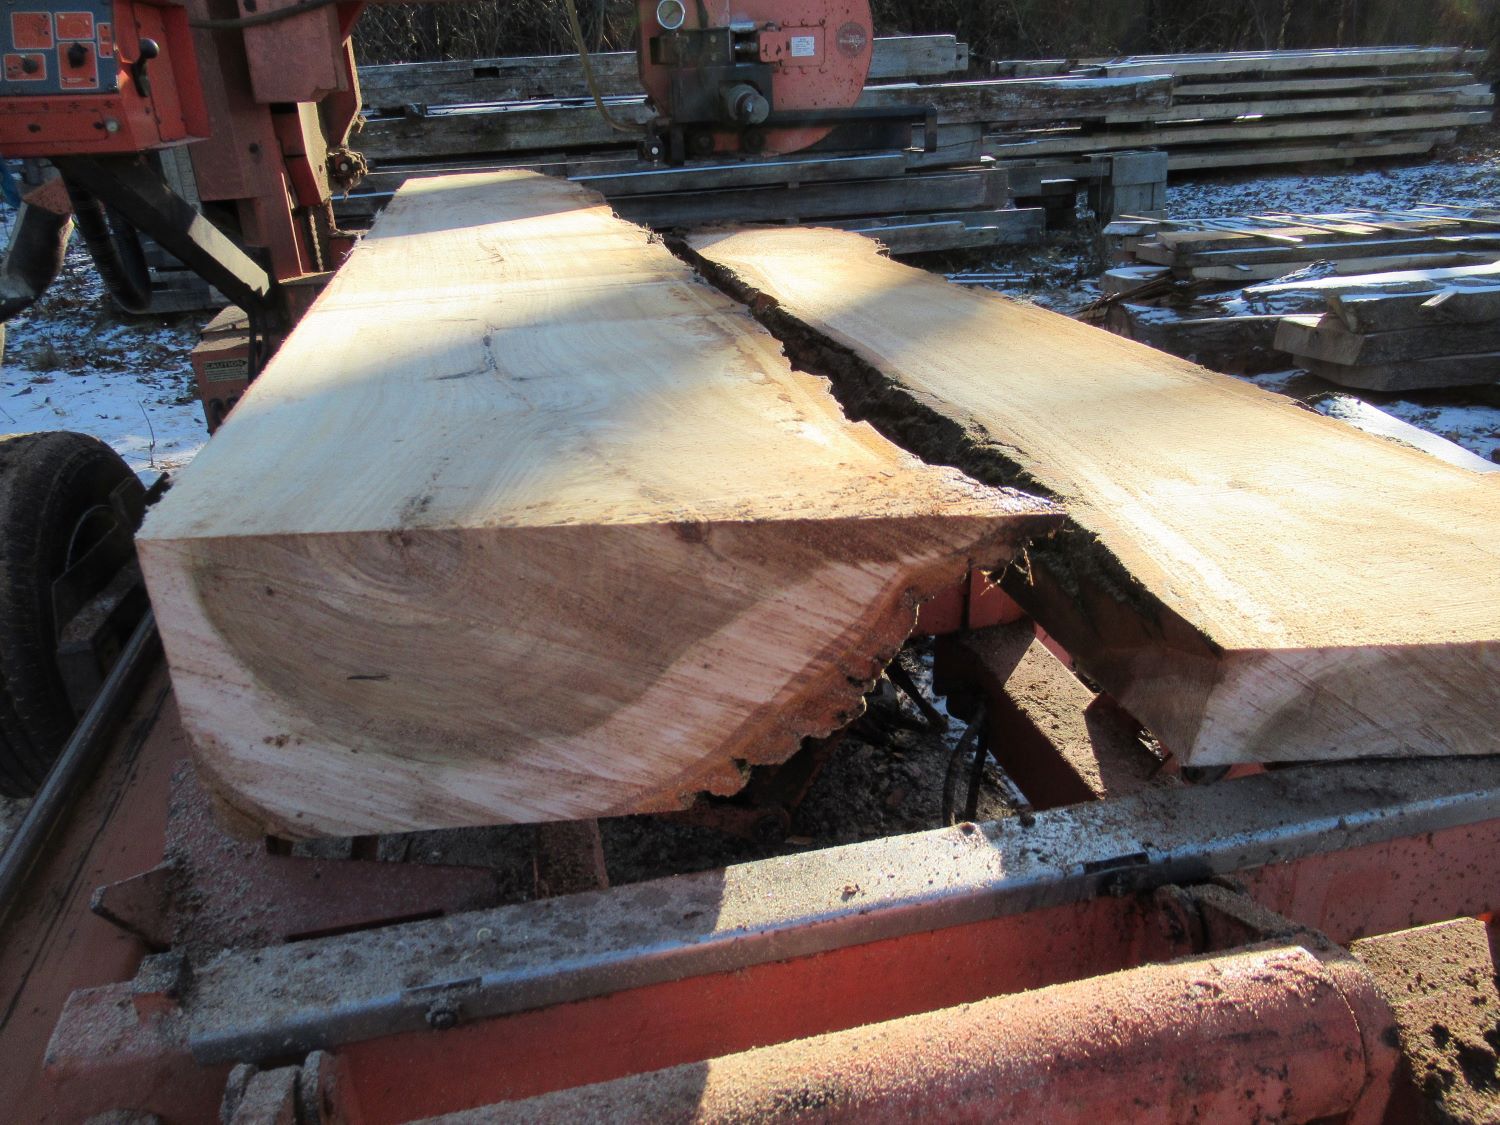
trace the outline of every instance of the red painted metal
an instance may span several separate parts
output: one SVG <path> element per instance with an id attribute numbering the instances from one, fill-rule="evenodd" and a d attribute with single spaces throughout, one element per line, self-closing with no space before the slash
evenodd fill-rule
<path id="1" fill-rule="evenodd" d="M 978 629 L 1017 622 L 1025 618 L 1025 611 L 980 569 L 970 569 L 964 581 L 919 606 L 915 635 L 940 636 L 971 629 Z"/>
<path id="2" fill-rule="evenodd" d="M 145 0 L 116 0 L 113 25 L 100 24 L 94 39 L 94 50 L 114 55 L 122 64 L 118 90 L 0 98 L 0 150 L 9 158 L 144 152 L 208 135 L 210 124 L 185 9 L 177 4 L 160 4 Z M 135 80 L 128 64 L 138 59 L 142 38 L 156 39 L 161 49 L 147 69 L 150 85 L 144 89 Z M 44 53 L 49 65 L 60 66 L 66 52 L 59 40 Z"/>
<path id="3" fill-rule="evenodd" d="M 33 873 L 27 893 L 7 918 L 0 948 L 0 1103 L 10 1121 L 41 1121 L 59 1093 L 55 1088 L 44 1091 L 39 1079 L 44 1048 L 70 995 L 76 991 L 131 978 L 145 950 L 144 944 L 90 913 L 89 902 L 94 889 L 102 883 L 126 877 L 156 863 L 161 857 L 168 784 L 172 766 L 188 749 L 177 722 L 156 722 L 146 737 L 141 730 L 159 705 L 171 708 L 164 667 L 145 683 L 138 706 L 122 727 L 107 766 L 84 793 L 65 830 L 49 844 L 43 865 Z"/>
<path id="4" fill-rule="evenodd" d="M 869 0 L 728 0 L 690 0 L 685 5 L 685 29 L 728 26 L 732 21 L 745 21 L 774 29 L 762 37 L 761 61 L 774 66 L 770 95 L 775 111 L 841 109 L 856 105 L 865 82 L 874 50 Z M 657 0 L 639 0 L 638 11 L 643 40 L 639 55 L 642 86 L 658 107 L 672 106 L 672 70 L 652 62 L 646 40 L 659 32 Z M 826 137 L 833 125 L 762 128 L 761 153 L 786 153 L 801 150 Z M 714 152 L 736 152 L 742 148 L 743 134 L 727 129 L 713 131 Z M 700 13 L 707 16 L 707 24 L 699 23 Z"/>
<path id="5" fill-rule="evenodd" d="M 873 1123 L 935 1119 L 949 1122 L 1026 1123 L 1312 1121 L 1379 1109 L 1389 1097 L 1378 1081 L 1395 1066 L 1395 1047 L 1364 1037 L 1355 1011 L 1376 1012 L 1383 1007 L 1369 979 L 1349 962 L 1336 972 L 1306 949 L 1286 945 L 1147 967 L 786 1044 L 506 1107 L 509 1121 L 611 1120 L 626 1112 L 632 1117 L 705 1122 L 796 1120 Z M 1374 1026 L 1392 1026 L 1386 1009 Z"/>
<path id="6" fill-rule="evenodd" d="M 1357 848 L 1347 848 L 1291 863 L 1271 865 L 1246 873 L 1242 878 L 1249 894 L 1271 909 L 1344 943 L 1365 937 L 1459 917 L 1484 915 L 1500 906 L 1500 882 L 1492 858 L 1500 854 L 1500 821 L 1489 822 Z"/>
<path id="7" fill-rule="evenodd" d="M 26 1108 L 12 1120 L 78 1122 L 112 1109 L 147 1109 L 172 1125 L 188 1125 L 215 1120 L 229 1066 L 198 1066 L 187 1050 L 179 1016 L 170 1011 L 140 1015 L 129 984 L 85 989 L 70 997 L 47 1046 L 45 1069 L 41 1070 L 38 1088 L 22 1105 Z M 75 1048 L 79 1042 L 90 1045 L 86 1056 Z"/>
<path id="8" fill-rule="evenodd" d="M 1191 953 L 1190 926 L 1165 924 L 1160 910 L 1125 898 L 1100 900 L 840 949 L 811 957 L 658 985 L 459 1027 L 440 1033 L 409 1033 L 345 1045 L 336 1051 L 364 1125 L 380 1125 L 581 1085 L 1032 988 Z"/>
<path id="9" fill-rule="evenodd" d="M 149 871 L 100 887 L 92 904 L 95 912 L 141 938 L 154 949 L 197 949 L 266 945 L 493 906 L 499 898 L 495 877 L 489 869 L 349 859 L 324 859 L 268 854 L 264 843 L 230 838 L 213 819 L 209 800 L 185 759 L 174 770 L 164 861 Z"/>

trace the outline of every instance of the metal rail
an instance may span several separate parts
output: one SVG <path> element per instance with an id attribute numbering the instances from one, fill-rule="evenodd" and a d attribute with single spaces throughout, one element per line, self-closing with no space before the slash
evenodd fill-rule
<path id="1" fill-rule="evenodd" d="M 159 647 L 154 615 L 149 609 L 136 627 L 89 707 L 85 710 L 0 860 L 0 923 L 20 898 L 20 893 L 41 852 L 82 785 L 88 781 L 108 746 L 114 725 L 133 698 L 133 689 Z"/>
<path id="2" fill-rule="evenodd" d="M 629 886 L 268 949 L 226 953 L 194 971 L 183 1009 L 189 1047 L 199 1063 L 266 1060 L 432 1026 L 438 1012 L 449 1026 L 705 974 L 731 971 L 869 942 L 1263 867 L 1494 821 L 1500 814 L 1500 759 L 1336 763 L 1282 770 L 1212 786 L 1154 790 L 1128 799 L 1058 809 L 986 825 L 972 824 Z"/>

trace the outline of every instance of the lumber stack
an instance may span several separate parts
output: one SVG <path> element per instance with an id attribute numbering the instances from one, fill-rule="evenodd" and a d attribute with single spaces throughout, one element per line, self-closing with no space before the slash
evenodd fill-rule
<path id="1" fill-rule="evenodd" d="M 753 763 L 784 761 L 807 735 L 826 735 L 858 714 L 863 694 L 912 629 L 917 605 L 1058 526 L 1052 505 L 924 464 L 842 415 L 824 380 L 793 369 L 776 341 L 740 306 L 704 283 L 646 230 L 617 218 L 598 196 L 565 181 L 520 171 L 408 181 L 141 532 L 138 548 L 201 776 L 248 830 L 297 837 L 590 817 L 681 807 L 700 791 L 735 792 Z"/>
<path id="2" fill-rule="evenodd" d="M 1324 312 L 1290 315 L 1278 322 L 1274 347 L 1290 355 L 1297 366 L 1343 386 L 1384 392 L 1500 384 L 1500 268 L 1499 264 L 1478 275 L 1393 282 L 1376 277 L 1363 279 L 1364 285 L 1329 291 Z"/>
<path id="3" fill-rule="evenodd" d="M 1119 221 L 1105 229 L 1117 266 L 1105 274 L 1106 322 L 1114 331 L 1226 371 L 1248 372 L 1298 366 L 1346 387 L 1388 392 L 1495 383 L 1500 345 L 1500 306 L 1492 292 L 1500 277 L 1500 208 L 1435 204 L 1396 211 L 1355 211 L 1316 215 L 1260 215 L 1217 220 Z"/>
<path id="4" fill-rule="evenodd" d="M 1324 418 L 1282 397 L 1036 307 L 962 287 L 883 257 L 868 242 L 839 232 L 766 228 L 695 235 L 689 241 L 699 260 L 724 288 L 749 301 L 799 362 L 829 372 L 852 410 L 927 459 L 957 465 L 991 483 L 1020 482 L 1061 502 L 1071 515 L 1068 531 L 1031 549 L 1000 582 L 1098 683 L 1188 764 L 1384 756 L 1494 753 L 1500 702 L 1500 495 L 1492 480 Z"/>
<path id="5" fill-rule="evenodd" d="M 1029 243 L 1040 238 L 1047 218 L 1040 208 L 1013 206 L 1004 175 L 979 163 L 981 115 L 1036 119 L 1061 104 L 1105 101 L 1116 107 L 1166 103 L 1169 83 L 1163 79 L 1115 83 L 1103 90 L 1072 80 L 962 83 L 941 81 L 968 69 L 968 48 L 950 35 L 877 38 L 865 105 L 890 108 L 941 103 L 936 135 L 888 128 L 883 147 L 870 148 L 870 138 L 829 151 L 792 157 L 695 159 L 671 169 L 639 160 L 632 137 L 612 130 L 596 112 L 576 55 L 361 67 L 367 122 L 359 141 L 374 170 L 358 190 L 335 204 L 341 225 L 364 226 L 408 177 L 515 167 L 573 179 L 611 200 L 622 215 L 664 229 L 768 220 L 826 222 L 863 232 L 900 254 Z M 644 111 L 634 54 L 618 53 L 593 58 L 600 85 L 614 115 L 632 120 Z"/>
<path id="6" fill-rule="evenodd" d="M 1397 210 L 1356 210 L 1319 214 L 1274 213 L 1227 218 L 1188 218 L 1133 221 L 1128 218 L 1109 225 L 1104 235 L 1113 260 L 1168 268 L 1174 277 L 1230 284 L 1272 280 L 1321 262 L 1329 272 L 1347 274 L 1481 264 L 1500 255 L 1500 209 L 1489 207 L 1459 207 L 1435 204 Z"/>
<path id="7" fill-rule="evenodd" d="M 1445 47 L 1382 47 L 1322 50 L 1149 55 L 1105 59 L 994 62 L 994 73 L 1010 77 L 1078 77 L 1103 81 L 1170 74 L 1175 85 L 1169 106 L 1120 109 L 1086 125 L 1009 130 L 988 135 L 985 150 L 1001 158 L 1055 156 L 1143 147 L 1168 148 L 1173 172 L 1421 154 L 1453 139 L 1457 129 L 1491 121 L 1493 94 L 1474 74 L 1485 53 Z"/>
<path id="8" fill-rule="evenodd" d="M 580 99 L 590 97 L 579 56 L 571 54 L 360 66 L 358 73 L 365 110 L 380 116 L 399 115 L 409 107 L 536 101 L 551 99 Z M 876 37 L 868 79 L 875 83 L 960 75 L 969 69 L 969 47 L 951 35 Z M 600 94 L 610 97 L 635 97 L 641 93 L 636 52 L 591 53 L 590 60 Z"/>

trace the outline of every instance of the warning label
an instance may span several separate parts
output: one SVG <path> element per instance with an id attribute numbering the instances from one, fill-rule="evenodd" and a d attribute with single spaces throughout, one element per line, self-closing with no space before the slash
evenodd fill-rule
<path id="1" fill-rule="evenodd" d="M 204 363 L 204 377 L 206 382 L 221 382 L 247 379 L 249 372 L 248 362 L 244 357 L 234 359 L 210 360 Z"/>

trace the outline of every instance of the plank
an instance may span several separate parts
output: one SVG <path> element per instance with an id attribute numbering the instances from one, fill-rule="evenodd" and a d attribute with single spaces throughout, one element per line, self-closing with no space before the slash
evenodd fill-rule
<path id="1" fill-rule="evenodd" d="M 1458 250 L 1330 260 L 1319 265 L 1335 274 L 1357 275 L 1367 271 L 1391 271 L 1436 269 L 1479 265 L 1493 262 L 1494 252 L 1470 252 Z M 1307 260 L 1286 259 L 1252 264 L 1241 263 L 1219 266 L 1200 266 L 1187 268 L 1184 273 L 1196 279 L 1242 283 L 1249 281 L 1266 281 L 1284 277 L 1308 266 Z"/>
<path id="2" fill-rule="evenodd" d="M 361 150 L 373 161 L 621 144 L 635 139 L 611 129 L 588 98 L 439 107 L 420 115 L 370 118 L 360 136 Z M 867 87 L 857 105 L 868 109 L 933 105 L 940 125 L 974 122 L 1035 123 L 1100 116 L 1110 108 L 1166 106 L 1170 100 L 1171 79 L 1149 77 L 1101 80 L 1069 79 L 1025 79 Z M 642 96 L 606 97 L 610 112 L 624 122 L 639 120 L 647 113 Z"/>
<path id="3" fill-rule="evenodd" d="M 1424 291 L 1407 293 L 1375 292 L 1329 294 L 1327 308 L 1352 332 L 1384 331 L 1449 324 L 1477 324 L 1500 321 L 1500 283 L 1444 286 L 1438 282 Z"/>
<path id="4" fill-rule="evenodd" d="M 1287 356 L 1274 345 L 1281 314 L 1225 316 L 1206 316 L 1179 312 L 1171 308 L 1158 308 L 1116 303 L 1109 310 L 1104 323 L 1112 332 L 1219 372 L 1234 374 L 1251 374 L 1276 370 L 1287 366 Z"/>
<path id="5" fill-rule="evenodd" d="M 857 232 L 879 242 L 889 253 L 898 256 L 945 251 L 1038 243 L 1045 238 L 1046 212 L 1040 208 L 1004 208 L 995 210 L 939 213 L 919 216 L 889 216 L 829 221 L 820 225 Z"/>
<path id="6" fill-rule="evenodd" d="M 1500 349 L 1500 320 L 1471 324 L 1442 324 L 1366 333 L 1353 332 L 1333 313 L 1320 316 L 1295 315 L 1284 318 L 1276 330 L 1276 347 L 1285 352 L 1334 364 L 1370 366 L 1455 355 L 1486 353 Z"/>
<path id="7" fill-rule="evenodd" d="M 445 108 L 409 118 L 370 118 L 359 136 L 360 149 L 370 160 L 379 161 L 559 149 L 633 145 L 640 137 L 618 132 L 605 121 L 591 101 L 534 102 Z M 622 122 L 636 121 L 646 114 L 644 97 L 616 97 L 604 99 L 612 115 Z"/>
<path id="8" fill-rule="evenodd" d="M 1179 86 L 1177 97 L 1201 97 L 1206 99 L 1247 96 L 1254 97 L 1299 94 L 1325 94 L 1353 90 L 1403 90 L 1456 87 L 1470 85 L 1475 81 L 1474 74 L 1463 71 L 1448 71 L 1426 74 L 1396 74 L 1378 73 L 1365 75 L 1337 77 L 1326 75 L 1290 79 L 1256 78 L 1239 81 L 1211 82 L 1197 81 Z"/>
<path id="9" fill-rule="evenodd" d="M 965 149 L 943 148 L 933 155 L 915 150 L 779 158 L 749 157 L 733 160 L 692 162 L 676 168 L 638 160 L 632 153 L 611 156 L 593 154 L 569 159 L 564 154 L 545 155 L 539 160 L 524 157 L 474 158 L 453 162 L 428 162 L 411 167 L 389 165 L 370 174 L 357 192 L 335 200 L 335 212 L 340 221 L 369 220 L 407 178 L 425 175 L 496 170 L 514 166 L 570 178 L 612 199 L 637 195 L 665 196 L 683 192 L 730 188 L 798 186 L 816 182 L 887 178 L 927 167 L 977 163 L 977 145 Z M 663 222 L 670 225 L 670 213 Z"/>
<path id="10" fill-rule="evenodd" d="M 857 104 L 864 108 L 933 105 L 940 123 L 982 122 L 989 123 L 1053 123 L 1075 119 L 1102 119 L 1116 112 L 1150 113 L 1167 112 L 1171 102 L 1172 84 L 1170 77 L 1149 77 L 1119 79 L 1023 78 L 917 85 L 892 85 L 866 88 Z"/>
<path id="11" fill-rule="evenodd" d="M 880 257 L 867 243 L 839 232 L 778 229 L 697 234 L 689 244 L 718 283 L 755 306 L 799 362 L 833 376 L 848 407 L 930 459 L 943 459 L 991 482 L 1023 481 L 1065 503 L 1070 530 L 1028 550 L 1025 565 L 1006 572 L 1001 583 L 1078 661 L 1081 668 L 1188 764 L 1381 756 L 1495 753 L 1494 724 L 1500 705 L 1500 611 L 1494 577 L 1500 557 L 1500 497 L 1489 480 L 1314 414 L 1283 398 L 1038 308 L 967 288 Z"/>
<path id="12" fill-rule="evenodd" d="M 1384 95 L 1306 98 L 1258 99 L 1218 102 L 1183 102 L 1177 100 L 1167 109 L 1135 108 L 1108 111 L 1103 118 L 1106 124 L 1152 123 L 1161 124 L 1176 122 L 1230 120 L 1242 117 L 1286 117 L 1327 114 L 1354 114 L 1400 110 L 1444 111 L 1457 107 L 1481 107 L 1494 105 L 1494 98 L 1487 85 L 1475 90 L 1468 88 Z"/>
<path id="13" fill-rule="evenodd" d="M 987 138 L 987 154 L 997 158 L 1049 156 L 1114 149 L 1271 141 L 1286 142 L 1297 138 L 1326 137 L 1351 138 L 1387 133 L 1422 133 L 1490 123 L 1493 115 L 1487 110 L 1457 110 L 1447 113 L 1391 115 L 1365 119 L 1297 120 L 1260 125 L 1240 122 L 1198 125 L 1184 124 L 1132 131 L 1064 132 L 1046 135 Z"/>
<path id="14" fill-rule="evenodd" d="M 781 186 L 804 183 L 894 177 L 903 175 L 910 165 L 905 153 L 887 152 L 823 158 L 788 158 L 776 160 L 703 162 L 679 167 L 652 166 L 624 172 L 606 172 L 570 177 L 580 184 L 610 198 L 649 194 L 765 186 Z"/>
<path id="15" fill-rule="evenodd" d="M 571 819 L 683 806 L 698 791 L 732 792 L 744 784 L 746 763 L 785 760 L 806 735 L 829 733 L 858 713 L 863 693 L 913 626 L 915 605 L 1056 524 L 1047 505 L 920 463 L 842 415 L 824 380 L 792 370 L 777 343 L 736 304 L 704 284 L 648 232 L 616 218 L 596 194 L 535 173 L 508 172 L 408 181 L 213 439 L 149 516 L 138 545 L 200 772 L 249 829 L 291 836 L 364 834 L 470 824 Z"/>
<path id="16" fill-rule="evenodd" d="M 1291 245 L 1249 245 L 1233 249 L 1196 250 L 1144 242 L 1136 247 L 1135 254 L 1142 262 L 1170 266 L 1179 269 L 1203 266 L 1324 261 L 1343 261 L 1362 258 L 1380 258 L 1446 252 L 1480 254 L 1500 250 L 1500 232 L 1466 234 L 1436 233 L 1412 236 L 1353 240 L 1297 242 Z"/>
<path id="17" fill-rule="evenodd" d="M 1384 364 L 1350 365 L 1331 363 L 1305 356 L 1293 356 L 1297 365 L 1326 380 L 1353 389 L 1388 393 L 1448 388 L 1500 385 L 1500 351 L 1476 354 L 1452 355 Z"/>
<path id="18" fill-rule="evenodd" d="M 1296 72 L 1320 72 L 1332 70 L 1381 67 L 1465 68 L 1469 62 L 1469 53 L 1462 48 L 1440 47 L 1394 47 L 1293 51 L 1229 52 L 1218 54 L 1199 54 L 1135 56 L 1083 65 L 1082 69 L 1110 76 L 1170 73 L 1179 78 L 1241 74 L 1266 74 Z"/>
<path id="19" fill-rule="evenodd" d="M 924 210 L 996 209 L 1005 204 L 1006 182 L 1003 170 L 991 169 L 961 172 L 937 172 L 875 180 L 806 184 L 776 188 L 767 187 L 666 195 L 627 196 L 614 201 L 617 212 L 632 221 L 656 227 L 687 227 L 726 223 L 768 221 L 775 222 L 902 213 Z"/>
<path id="20" fill-rule="evenodd" d="M 365 105 L 386 113 L 410 104 L 440 105 L 556 98 L 580 98 L 589 95 L 577 54 L 359 66 L 358 74 Z M 940 76 L 964 71 L 968 68 L 969 48 L 951 35 L 876 37 L 873 48 L 869 80 L 876 81 Z M 639 95 L 641 91 L 636 51 L 591 54 L 590 60 L 603 95 Z"/>
<path id="21" fill-rule="evenodd" d="M 1500 283 L 1500 262 L 1491 262 L 1455 268 L 1417 269 L 1367 273 L 1350 276 L 1335 276 L 1256 285 L 1245 289 L 1245 298 L 1272 301 L 1291 294 L 1313 294 L 1325 299 L 1337 294 L 1369 292 L 1373 290 L 1390 291 L 1398 287 L 1414 287 L 1426 293 L 1435 285 Z"/>

